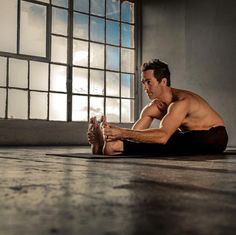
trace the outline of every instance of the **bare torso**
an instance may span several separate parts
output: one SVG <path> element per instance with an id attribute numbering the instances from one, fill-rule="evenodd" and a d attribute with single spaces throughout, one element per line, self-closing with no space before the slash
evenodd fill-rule
<path id="1" fill-rule="evenodd" d="M 154 118 L 155 119 L 161 120 L 160 127 L 162 123 L 166 118 L 171 105 L 177 102 L 182 101 L 187 101 L 187 109 L 186 114 L 181 122 L 180 126 L 178 128 L 183 131 L 196 130 L 207 130 L 213 127 L 220 126 L 224 126 L 224 121 L 220 116 L 203 98 L 198 95 L 194 93 L 189 91 L 172 88 L 171 89 L 173 96 L 172 102 L 168 106 L 160 100 L 156 99 L 152 100 L 143 110 L 141 114 L 140 118 L 134 125 L 132 129 L 137 129 L 135 130 L 149 128 Z M 176 119 L 175 115 L 172 120 Z"/>
<path id="2" fill-rule="evenodd" d="M 189 102 L 187 114 L 182 122 L 181 126 L 179 128 L 184 131 L 195 130 L 206 130 L 211 128 L 212 127 L 220 126 L 224 126 L 224 122 L 217 112 L 213 110 L 213 109 L 203 98 L 198 95 L 194 93 L 189 91 L 176 89 L 172 88 L 173 94 L 173 102 L 180 101 L 185 99 Z"/>

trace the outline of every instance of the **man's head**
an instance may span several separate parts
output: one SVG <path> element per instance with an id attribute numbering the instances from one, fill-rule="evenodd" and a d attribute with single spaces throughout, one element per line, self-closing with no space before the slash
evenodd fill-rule
<path id="1" fill-rule="evenodd" d="M 153 70 L 154 77 L 156 78 L 158 82 L 161 82 L 163 78 L 166 78 L 167 82 L 167 86 L 170 86 L 170 72 L 167 64 L 166 64 L 158 59 L 153 59 L 155 60 L 152 60 L 143 64 L 142 67 L 141 71 L 144 72 L 148 70 Z"/>

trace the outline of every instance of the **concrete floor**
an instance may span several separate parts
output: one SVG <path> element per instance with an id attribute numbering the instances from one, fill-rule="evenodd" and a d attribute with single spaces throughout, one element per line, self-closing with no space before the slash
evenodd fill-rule
<path id="1" fill-rule="evenodd" d="M 236 155 L 182 157 L 176 159 L 172 158 L 152 159 L 81 159 L 52 156 L 46 156 L 45 153 L 65 153 L 88 152 L 89 148 L 81 147 L 32 147 L 28 148 L 0 148 L 0 235 L 11 235 L 15 234 L 32 235 L 60 234 L 67 235 L 126 235 L 177 234 L 224 235 L 235 234 L 236 228 Z"/>

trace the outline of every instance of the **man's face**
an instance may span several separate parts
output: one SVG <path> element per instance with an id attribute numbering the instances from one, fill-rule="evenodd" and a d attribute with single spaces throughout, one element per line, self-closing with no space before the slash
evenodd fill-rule
<path id="1" fill-rule="evenodd" d="M 150 100 L 157 98 L 160 94 L 161 90 L 161 85 L 154 76 L 154 70 L 147 70 L 142 73 L 142 78 L 141 80 L 143 84 L 144 90 L 147 94 Z"/>

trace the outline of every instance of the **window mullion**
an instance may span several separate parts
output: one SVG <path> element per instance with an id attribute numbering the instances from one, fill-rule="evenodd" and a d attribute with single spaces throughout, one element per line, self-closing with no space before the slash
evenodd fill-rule
<path id="1" fill-rule="evenodd" d="M 91 21 L 90 12 L 91 4 L 89 0 L 89 11 L 88 15 L 89 13 L 88 22 L 88 119 L 89 121 L 90 113 L 90 96 L 91 98 L 90 93 L 90 41 L 91 34 L 90 30 L 91 32 L 90 28 L 91 29 L 90 25 Z"/>
<path id="2" fill-rule="evenodd" d="M 104 114 L 106 117 L 106 100 L 107 102 L 106 95 L 106 91 L 107 75 L 106 77 L 107 71 L 107 61 L 106 57 L 107 59 L 106 53 L 107 55 L 107 49 L 106 51 L 107 46 L 106 41 L 107 43 L 106 34 L 107 23 L 106 18 L 106 6 L 107 2 L 106 1 L 108 0 L 105 0 L 105 4 L 104 19 L 104 28 L 105 26 L 104 33 L 104 51 L 105 49 L 104 54 Z"/>
<path id="3" fill-rule="evenodd" d="M 67 52 L 67 121 L 72 121 L 72 83 L 73 69 L 72 65 L 73 57 L 73 0 L 71 0 L 69 1 L 68 10 L 68 20 L 67 25 L 68 23 L 68 29 Z"/>
<path id="4" fill-rule="evenodd" d="M 17 54 L 19 54 L 20 42 L 20 19 L 21 5 L 21 0 L 18 0 L 17 6 L 18 4 L 17 11 Z"/>
<path id="5" fill-rule="evenodd" d="M 48 81 L 47 102 L 47 121 L 49 121 L 50 113 L 50 95 L 51 73 L 51 50 L 52 32 L 52 8 L 51 3 L 48 8 L 48 39 L 47 38 L 48 46 L 48 57 L 50 64 L 49 62 L 48 71 Z"/>
<path id="6" fill-rule="evenodd" d="M 134 77 L 135 87 L 134 98 L 135 102 L 134 106 L 134 118 L 138 120 L 138 116 L 142 108 L 142 102 L 141 95 L 138 94 L 142 94 L 142 86 L 140 82 L 139 82 L 141 79 L 141 70 L 140 70 L 142 58 L 142 49 L 141 51 L 142 45 L 142 31 L 141 33 L 142 25 L 142 11 L 141 7 L 142 5 L 140 1 L 136 0 L 135 1 L 135 6 L 134 4 L 135 12 L 134 10 L 135 16 L 135 27 L 134 31 L 135 41 L 135 64 L 136 64 Z"/>
<path id="7" fill-rule="evenodd" d="M 51 61 L 51 33 L 52 29 L 51 31 L 52 25 L 52 8 L 50 4 L 48 7 L 47 5 L 46 25 L 47 29 L 46 34 L 46 57 L 48 61 Z"/>
<path id="8" fill-rule="evenodd" d="M 120 124 L 122 121 L 122 116 L 121 118 L 122 113 L 121 110 L 122 112 L 121 91 L 121 45 L 122 47 L 121 38 L 122 40 L 121 36 L 122 38 L 121 22 L 121 2 L 120 5 L 120 9 L 119 24 L 119 30 L 120 28 L 119 32 L 120 36 L 119 34 L 119 58 L 120 56 L 119 67 L 120 70 L 119 75 L 120 91 L 119 90 L 120 95 L 119 99 L 120 99 L 119 109 L 120 115 L 119 120 Z"/>
<path id="9" fill-rule="evenodd" d="M 6 70 L 7 68 L 6 73 L 6 99 L 5 114 L 5 118 L 9 117 L 8 116 L 8 101 L 9 87 L 9 58 L 7 58 L 7 66 Z"/>

